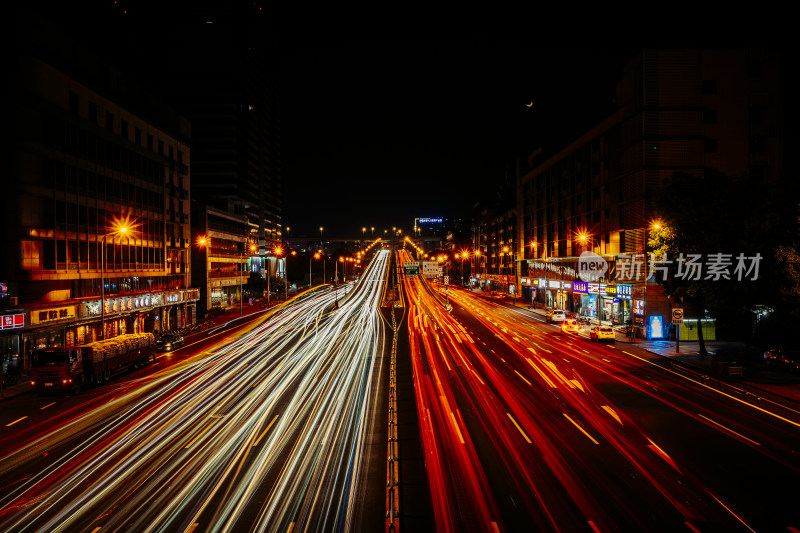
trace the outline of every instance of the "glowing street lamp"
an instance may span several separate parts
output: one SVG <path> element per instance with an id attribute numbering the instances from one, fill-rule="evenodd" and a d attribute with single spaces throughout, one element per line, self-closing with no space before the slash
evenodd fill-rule
<path id="1" fill-rule="evenodd" d="M 240 293 L 239 297 L 240 301 L 240 316 L 244 315 L 243 314 L 243 274 L 246 263 L 242 263 L 239 265 L 240 275 Z M 258 248 L 254 244 L 250 246 L 249 250 L 252 254 Z M 268 276 L 267 278 L 268 282 L 268 288 L 267 292 L 268 296 L 268 305 L 269 303 L 269 272 L 267 272 Z M 243 260 L 246 256 L 247 250 L 241 253 Z"/>
<path id="2" fill-rule="evenodd" d="M 105 341 L 105 305 L 104 298 L 105 294 L 104 287 L 104 277 L 106 261 L 105 238 L 112 235 L 112 247 L 114 243 L 113 236 L 117 234 L 125 234 L 129 229 L 125 226 L 121 226 L 117 230 L 101 236 L 101 339 Z"/>
<path id="3" fill-rule="evenodd" d="M 310 257 L 309 262 L 309 289 L 311 288 L 312 284 L 312 272 L 311 268 L 312 264 L 312 257 Z M 318 252 L 313 254 L 313 259 L 319 259 L 322 255 Z"/>
<path id="4" fill-rule="evenodd" d="M 289 299 L 288 298 L 288 282 L 287 271 L 286 271 L 288 263 L 288 258 L 284 258 L 284 265 L 283 274 L 285 289 L 285 300 Z M 285 251 L 283 247 L 277 244 L 273 250 L 276 257 L 279 258 L 283 257 Z"/>

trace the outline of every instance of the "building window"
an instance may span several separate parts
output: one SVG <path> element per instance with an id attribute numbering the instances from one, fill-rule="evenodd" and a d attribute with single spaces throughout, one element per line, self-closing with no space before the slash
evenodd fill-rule
<path id="1" fill-rule="evenodd" d="M 71 113 L 78 114 L 79 112 L 79 98 L 77 93 L 70 91 L 69 94 L 69 109 Z"/>
<path id="2" fill-rule="evenodd" d="M 98 110 L 96 103 L 90 101 L 88 104 L 88 111 L 89 121 L 93 123 L 93 124 L 97 124 Z"/>
<path id="3" fill-rule="evenodd" d="M 30 241 L 24 240 L 21 241 L 22 249 L 22 264 L 21 266 L 23 270 L 42 270 L 42 241 Z"/>
<path id="4" fill-rule="evenodd" d="M 702 82 L 702 95 L 717 95 L 717 80 L 707 80 Z"/>
<path id="5" fill-rule="evenodd" d="M 764 108 L 757 106 L 752 106 L 748 108 L 749 122 L 752 124 L 762 124 L 764 120 Z"/>
<path id="6" fill-rule="evenodd" d="M 164 142 L 161 140 L 159 140 L 158 143 L 158 154 L 160 155 L 164 155 Z"/>
<path id="7" fill-rule="evenodd" d="M 752 136 L 749 141 L 750 147 L 749 151 L 752 153 L 760 153 L 764 151 L 764 138 L 760 136 Z"/>
<path id="8" fill-rule="evenodd" d="M 153 142 L 154 140 L 153 135 L 149 134 L 147 136 L 147 148 L 149 151 L 153 151 Z"/>
<path id="9" fill-rule="evenodd" d="M 110 112 L 106 112 L 106 129 L 113 132 L 114 124 L 114 114 Z"/>
<path id="10" fill-rule="evenodd" d="M 704 124 L 717 124 L 717 110 L 704 110 L 703 115 Z"/>
<path id="11" fill-rule="evenodd" d="M 121 122 L 121 135 L 124 139 L 128 140 L 128 125 L 127 121 L 123 120 Z"/>
<path id="12" fill-rule="evenodd" d="M 755 79 L 763 77 L 763 71 L 764 73 L 763 64 L 761 61 L 750 61 L 748 65 L 748 77 Z"/>
<path id="13" fill-rule="evenodd" d="M 718 148 L 717 144 L 717 140 L 713 139 L 706 139 L 704 145 L 704 153 L 717 153 Z"/>
<path id="14" fill-rule="evenodd" d="M 141 134 L 142 132 L 140 128 L 136 127 L 134 129 L 134 141 L 137 146 L 141 146 Z"/>

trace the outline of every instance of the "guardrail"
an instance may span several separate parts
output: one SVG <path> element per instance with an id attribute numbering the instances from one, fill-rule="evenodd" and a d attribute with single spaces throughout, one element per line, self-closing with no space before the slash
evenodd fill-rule
<path id="1" fill-rule="evenodd" d="M 399 481 L 399 463 L 397 412 L 396 379 L 396 360 L 398 328 L 395 316 L 394 307 L 391 307 L 391 314 L 393 333 L 390 361 L 389 390 L 388 431 L 387 476 L 386 509 L 386 523 L 385 532 L 390 533 L 397 533 L 400 528 L 399 512 L 400 508 Z"/>

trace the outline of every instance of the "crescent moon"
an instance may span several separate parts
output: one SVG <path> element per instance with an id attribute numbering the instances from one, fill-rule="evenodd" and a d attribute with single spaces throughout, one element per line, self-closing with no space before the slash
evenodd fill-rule
<path id="1" fill-rule="evenodd" d="M 528 108 L 532 107 L 533 103 L 532 101 L 528 104 L 526 104 L 526 107 L 530 107 Z"/>

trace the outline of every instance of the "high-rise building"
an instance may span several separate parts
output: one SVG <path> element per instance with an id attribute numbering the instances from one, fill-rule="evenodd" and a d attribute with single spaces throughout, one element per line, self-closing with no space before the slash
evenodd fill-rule
<path id="1" fill-rule="evenodd" d="M 276 84 L 275 51 L 265 13 L 252 3 L 227 2 L 196 2 L 175 8 L 168 5 L 133 5 L 123 20 L 130 43 L 125 54 L 131 60 L 131 69 L 148 81 L 176 111 L 191 122 L 192 172 L 193 199 L 219 210 L 247 217 L 249 234 L 244 236 L 248 242 L 256 242 L 258 249 L 251 262 L 258 264 L 265 258 L 272 274 L 276 269 L 276 261 L 270 257 L 274 247 L 284 240 L 281 216 L 282 206 L 281 158 L 279 146 L 279 118 L 276 105 L 277 91 Z"/>
<path id="2" fill-rule="evenodd" d="M 770 49 L 740 49 L 718 50 L 675 49 L 643 51 L 629 62 L 617 87 L 618 111 L 556 152 L 535 151 L 518 173 L 517 192 L 520 221 L 517 248 L 521 262 L 521 276 L 525 298 L 611 322 L 646 324 L 647 315 L 668 313 L 669 304 L 655 286 L 648 290 L 645 281 L 618 285 L 613 277 L 617 259 L 644 252 L 648 229 L 654 217 L 655 200 L 675 171 L 700 176 L 718 172 L 734 178 L 748 178 L 755 183 L 770 183 L 783 177 L 783 105 L 781 51 Z M 604 257 L 610 268 L 595 284 L 578 283 L 578 257 L 588 250 Z"/>
<path id="3" fill-rule="evenodd" d="M 18 38 L 7 65 L 3 120 L 5 134 L 2 157 L 5 206 L 0 213 L 3 229 L 0 233 L 0 277 L 6 292 L 0 300 L 0 354 L 18 356 L 24 367 L 33 348 L 60 345 L 77 345 L 125 333 L 162 331 L 192 324 L 199 292 L 189 287 L 190 200 L 188 122 L 160 103 L 140 94 L 119 72 L 100 63 L 97 58 L 47 22 L 24 14 L 17 22 Z"/>

